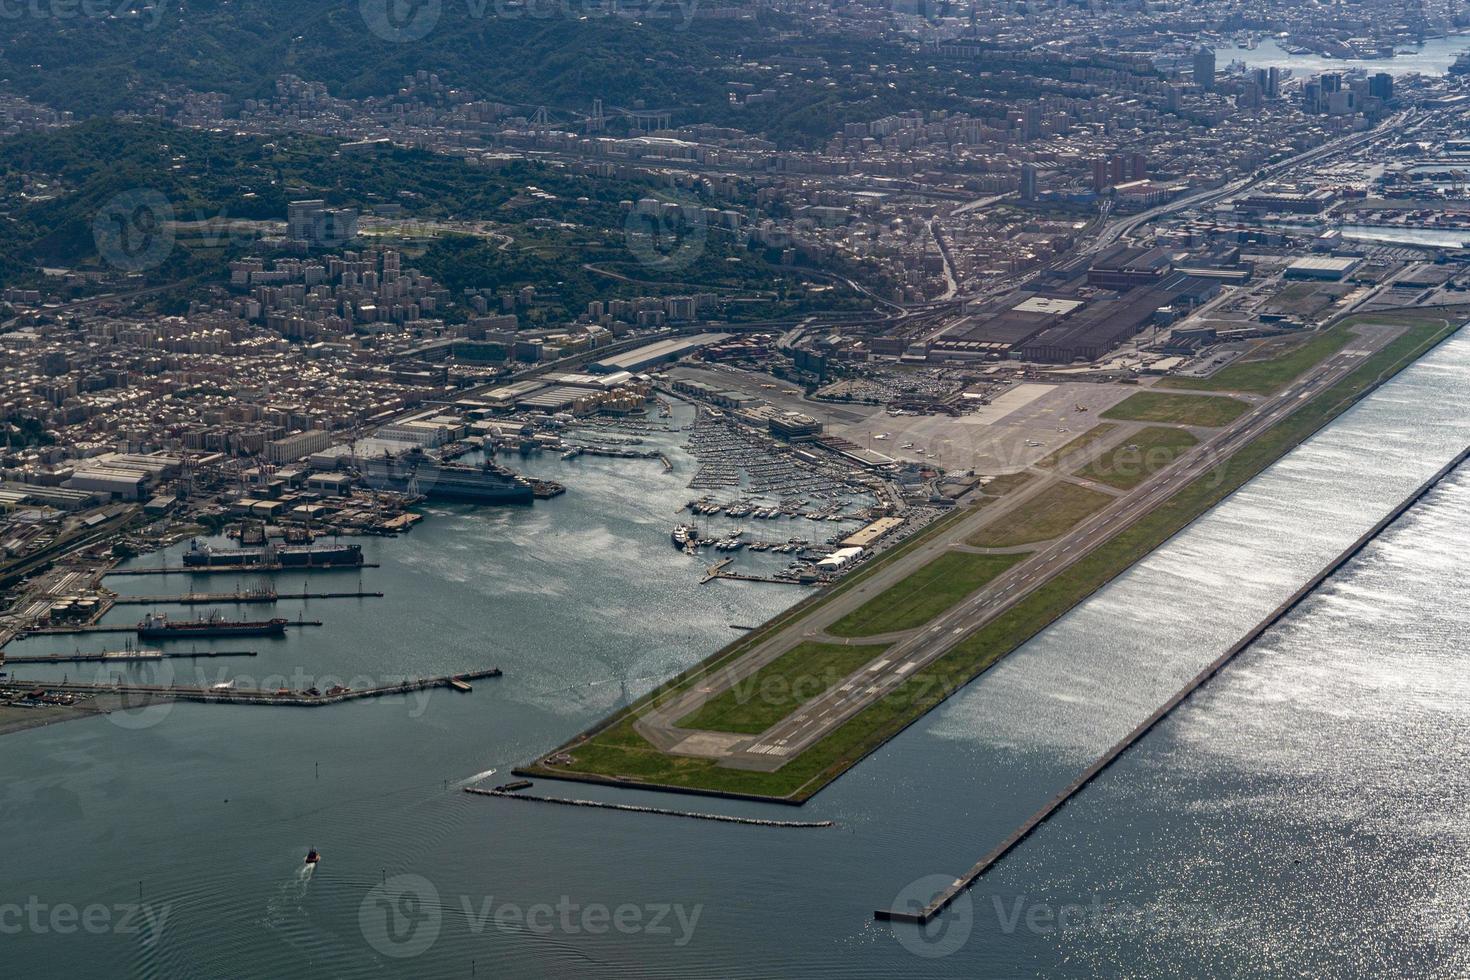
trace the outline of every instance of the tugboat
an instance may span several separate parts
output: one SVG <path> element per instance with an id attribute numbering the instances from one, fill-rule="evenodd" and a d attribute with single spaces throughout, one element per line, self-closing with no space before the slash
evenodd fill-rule
<path id="1" fill-rule="evenodd" d="M 317 850 L 313 848 L 309 850 L 304 863 L 309 866 L 315 866 L 320 860 L 320 856 Z"/>

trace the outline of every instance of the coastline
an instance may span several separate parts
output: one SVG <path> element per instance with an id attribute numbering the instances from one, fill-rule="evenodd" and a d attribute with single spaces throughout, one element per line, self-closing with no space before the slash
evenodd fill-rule
<path id="1" fill-rule="evenodd" d="M 765 635 L 810 608 L 804 602 L 652 691 L 596 725 L 514 771 L 517 775 L 670 792 L 701 794 L 800 805 L 806 801 L 1106 585 L 1198 520 L 1260 473 L 1334 421 L 1347 410 L 1462 329 L 1463 307 L 1438 319 L 1439 325 L 1415 341 L 1410 351 L 1399 351 L 1396 346 L 1425 326 L 1412 324 L 1356 369 L 1231 454 L 1220 464 L 1227 476 L 1214 486 L 1203 486 L 1199 499 L 1179 504 L 1190 490 L 1213 477 L 1203 476 L 1157 506 L 1139 524 L 1119 532 L 1093 552 L 1100 565 L 1078 590 L 1050 608 L 1040 624 L 1003 649 L 993 650 L 970 669 L 956 666 L 953 650 L 911 676 L 908 682 L 854 717 L 786 764 L 795 768 L 804 755 L 817 753 L 826 744 L 847 738 L 846 750 L 782 794 L 751 791 L 731 783 L 751 775 L 733 770 L 711 770 L 723 784 L 718 786 L 645 781 L 623 775 L 562 769 L 547 760 L 573 752 L 595 738 L 611 736 L 616 743 L 630 733 L 614 732 L 649 706 L 744 650 L 750 640 Z M 870 710 L 887 708 L 890 716 L 876 722 L 862 717 Z M 1163 525 L 1129 540 L 1135 530 L 1153 520 Z M 1406 310 L 1381 314 L 1393 318 L 1435 312 Z M 906 704 L 895 704 L 907 692 L 911 700 Z M 821 602 L 830 592 L 809 601 Z"/>

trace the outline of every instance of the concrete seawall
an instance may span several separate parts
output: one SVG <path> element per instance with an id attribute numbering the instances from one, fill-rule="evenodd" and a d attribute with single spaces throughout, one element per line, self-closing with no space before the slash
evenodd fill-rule
<path id="1" fill-rule="evenodd" d="M 464 791 L 471 794 L 560 805 L 618 810 L 629 812 L 664 815 L 703 820 L 757 826 L 783 828 L 828 828 L 834 826 L 833 821 L 792 821 L 745 817 L 677 810 L 666 808 L 588 800 L 542 796 L 500 790 L 465 787 Z"/>
<path id="2" fill-rule="evenodd" d="M 874 918 L 884 920 L 925 923 L 932 919 L 1055 813 L 1219 671 L 1281 620 L 1452 473 L 1470 458 L 1470 447 L 1467 447 L 1366 532 L 1303 586 L 1277 607 L 1235 644 L 1196 675 L 1163 705 L 1130 732 L 963 875 L 946 888 L 926 906 L 919 910 L 875 909 Z"/>

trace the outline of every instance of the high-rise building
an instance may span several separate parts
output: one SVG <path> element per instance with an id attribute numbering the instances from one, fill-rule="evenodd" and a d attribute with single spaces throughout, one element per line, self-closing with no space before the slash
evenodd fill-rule
<path id="1" fill-rule="evenodd" d="M 1323 92 L 1320 80 L 1313 80 L 1303 85 L 1303 111 L 1309 114 L 1316 114 L 1322 111 Z"/>
<path id="2" fill-rule="evenodd" d="M 1369 78 L 1369 95 L 1387 101 L 1393 99 L 1393 76 L 1387 73 L 1377 73 Z"/>
<path id="3" fill-rule="evenodd" d="M 310 239 L 314 215 L 326 209 L 326 201 L 318 199 L 288 202 L 288 238 L 294 241 L 306 241 Z"/>
<path id="4" fill-rule="evenodd" d="M 1037 167 L 1031 163 L 1024 163 L 1021 168 L 1020 181 L 1020 195 L 1023 200 L 1030 201 L 1035 200 L 1037 196 Z"/>
<path id="5" fill-rule="evenodd" d="M 1025 108 L 1023 117 L 1024 133 L 1026 139 L 1036 139 L 1040 137 L 1042 125 L 1042 112 L 1039 106 L 1032 105 Z"/>
<path id="6" fill-rule="evenodd" d="M 288 202 L 288 238 L 293 241 L 304 242 L 316 246 L 340 246 L 357 236 L 358 214 L 354 209 L 330 209 L 322 199 Z"/>
<path id="7" fill-rule="evenodd" d="M 1214 51 L 1206 46 L 1201 46 L 1195 53 L 1193 57 L 1193 75 L 1196 86 L 1205 91 L 1213 91 L 1215 86 L 1216 59 Z"/>

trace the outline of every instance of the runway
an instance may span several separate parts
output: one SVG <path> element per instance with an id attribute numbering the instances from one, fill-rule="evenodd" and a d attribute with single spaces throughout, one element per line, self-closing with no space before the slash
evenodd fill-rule
<path id="1" fill-rule="evenodd" d="M 1336 383 L 1398 335 L 1396 330 L 1364 328 L 1355 341 L 1274 396 L 1261 401 L 1236 422 L 1215 432 L 1181 457 L 1062 536 L 1038 546 L 1032 556 L 935 619 L 913 631 L 846 641 L 826 636 L 823 628 L 972 535 L 976 529 L 1019 507 L 1054 480 L 1039 481 L 1025 492 L 956 522 L 933 539 L 760 644 L 702 684 L 644 714 L 635 724 L 642 735 L 667 752 L 720 758 L 722 766 L 768 771 L 777 769 L 930 664 L 1135 522 L 1305 403 L 1315 391 Z M 724 736 L 717 738 L 677 727 L 678 720 L 804 640 L 834 642 L 890 644 L 874 651 L 874 659 L 758 736 Z"/>

